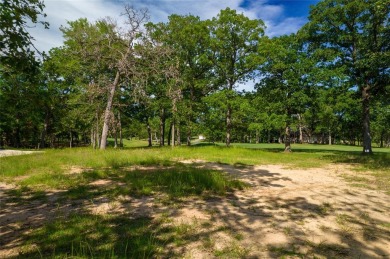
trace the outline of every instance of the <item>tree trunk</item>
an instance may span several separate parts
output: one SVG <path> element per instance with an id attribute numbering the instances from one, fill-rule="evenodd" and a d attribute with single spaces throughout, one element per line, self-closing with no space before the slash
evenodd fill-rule
<path id="1" fill-rule="evenodd" d="M 149 123 L 147 125 L 148 139 L 148 147 L 152 147 L 152 136 L 151 129 Z"/>
<path id="2" fill-rule="evenodd" d="M 122 148 L 123 148 L 123 142 L 122 129 L 121 118 L 121 114 L 122 113 L 118 112 L 118 119 L 119 135 L 119 147 Z"/>
<path id="3" fill-rule="evenodd" d="M 163 107 L 160 111 L 160 146 L 164 146 L 165 129 L 165 111 Z"/>
<path id="4" fill-rule="evenodd" d="M 116 88 L 119 83 L 120 77 L 120 75 L 119 70 L 116 74 L 114 81 L 111 86 L 105 111 L 103 126 L 102 134 L 101 138 L 100 149 L 106 149 L 108 133 L 109 128 L 110 116 L 114 97 Z"/>
<path id="5" fill-rule="evenodd" d="M 54 146 L 55 140 L 55 136 L 56 135 L 52 134 L 50 136 L 50 147 L 53 148 Z"/>
<path id="6" fill-rule="evenodd" d="M 95 146 L 94 132 L 93 128 L 91 128 L 90 135 L 90 144 L 94 150 Z"/>
<path id="7" fill-rule="evenodd" d="M 384 144 L 383 146 L 384 140 L 384 136 L 385 132 L 383 131 L 381 132 L 380 143 L 380 148 L 383 148 Z"/>
<path id="8" fill-rule="evenodd" d="M 188 128 L 187 133 L 187 144 L 186 142 L 187 146 L 191 146 L 191 133 L 192 135 L 191 130 L 192 129 Z"/>
<path id="9" fill-rule="evenodd" d="M 42 131 L 41 132 L 40 143 L 39 148 L 45 148 L 45 141 L 47 133 L 48 126 L 49 122 L 49 111 L 46 111 L 45 119 Z"/>
<path id="10" fill-rule="evenodd" d="M 363 154 L 373 154 L 372 150 L 370 128 L 370 113 L 369 100 L 370 96 L 369 91 L 370 86 L 365 86 L 367 87 L 363 87 L 362 92 L 363 113 Z"/>
<path id="11" fill-rule="evenodd" d="M 158 143 L 157 132 L 154 132 L 154 135 L 156 143 Z"/>
<path id="12" fill-rule="evenodd" d="M 71 130 L 69 133 L 70 135 L 69 136 L 70 138 L 69 143 L 69 147 L 72 148 L 73 146 L 73 135 Z"/>
<path id="13" fill-rule="evenodd" d="M 101 144 L 100 140 L 101 141 L 99 133 L 100 132 L 99 125 L 99 113 L 100 112 L 96 111 L 96 121 L 95 134 L 96 148 L 100 148 L 100 142 Z"/>
<path id="14" fill-rule="evenodd" d="M 271 132 L 268 128 L 267 133 L 268 136 L 267 137 L 267 143 L 271 143 Z"/>
<path id="15" fill-rule="evenodd" d="M 231 128 L 232 124 L 231 119 L 232 113 L 232 109 L 230 104 L 227 105 L 226 122 L 226 146 L 228 147 L 230 146 L 231 138 Z"/>
<path id="16" fill-rule="evenodd" d="M 331 134 L 331 130 L 329 127 L 329 131 L 328 142 L 329 145 L 332 145 L 332 138 Z"/>
<path id="17" fill-rule="evenodd" d="M 168 140 L 167 145 L 170 146 L 171 144 L 172 137 L 171 139 L 172 133 L 172 123 L 170 123 L 168 134 Z"/>
<path id="18" fill-rule="evenodd" d="M 118 134 L 117 125 L 118 127 L 117 122 L 115 116 L 115 114 L 113 113 L 111 113 L 112 119 L 111 121 L 113 129 L 114 141 L 114 147 L 115 149 L 118 148 Z"/>
<path id="19" fill-rule="evenodd" d="M 174 147 L 175 145 L 175 124 L 176 123 L 172 122 L 171 127 L 171 146 Z"/>
<path id="20" fill-rule="evenodd" d="M 303 142 L 303 137 L 302 122 L 302 118 L 301 114 L 298 114 L 299 126 L 299 143 L 302 144 Z"/>
<path id="21" fill-rule="evenodd" d="M 280 129 L 278 141 L 279 144 L 285 143 L 283 141 L 283 129 Z"/>
<path id="22" fill-rule="evenodd" d="M 118 133 L 116 129 L 115 128 L 114 135 L 114 148 L 116 149 L 118 146 Z"/>
<path id="23" fill-rule="evenodd" d="M 177 125 L 176 132 L 177 146 L 180 146 L 181 144 L 181 136 L 180 127 L 178 126 Z"/>
<path id="24" fill-rule="evenodd" d="M 20 148 L 21 144 L 20 130 L 19 126 L 19 124 L 14 132 L 13 137 L 14 141 L 12 142 L 14 142 L 13 146 L 17 148 Z"/>
<path id="25" fill-rule="evenodd" d="M 96 147 L 96 143 L 97 141 L 96 136 L 97 138 L 95 130 L 92 128 L 91 131 L 91 144 L 93 149 L 97 148 Z"/>
<path id="26" fill-rule="evenodd" d="M 285 148 L 284 152 L 291 152 L 291 145 L 290 132 L 290 128 L 288 124 L 286 125 L 285 134 Z"/>
<path id="27" fill-rule="evenodd" d="M 190 89 L 190 96 L 189 109 L 188 124 L 187 137 L 186 142 L 187 146 L 190 146 L 191 144 L 192 131 L 193 117 L 193 112 L 194 114 L 193 108 L 193 104 L 195 101 L 194 87 L 192 83 Z"/>

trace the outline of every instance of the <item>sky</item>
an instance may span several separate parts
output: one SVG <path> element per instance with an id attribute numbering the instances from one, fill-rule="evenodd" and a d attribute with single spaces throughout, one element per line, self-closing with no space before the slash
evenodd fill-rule
<path id="1" fill-rule="evenodd" d="M 31 34 L 35 39 L 34 44 L 38 50 L 48 52 L 51 48 L 61 46 L 63 42 L 62 34 L 59 30 L 60 26 L 66 26 L 67 21 L 73 21 L 79 18 L 86 18 L 91 22 L 108 16 L 118 19 L 126 4 L 132 5 L 136 8 L 148 8 L 152 22 L 166 22 L 170 14 L 178 14 L 185 15 L 190 14 L 198 16 L 202 19 L 210 19 L 218 14 L 220 10 L 228 7 L 234 9 L 252 19 L 262 19 L 266 25 L 266 35 L 272 37 L 296 32 L 300 27 L 306 23 L 310 5 L 316 4 L 319 0 L 202 0 L 114 0 L 43 0 L 46 6 L 44 11 L 47 15 L 45 19 L 50 25 L 50 29 L 46 30 L 38 25 L 29 30 Z"/>
<path id="2" fill-rule="evenodd" d="M 297 32 L 308 20 L 307 19 L 311 5 L 315 5 L 320 0 L 44 0 L 46 6 L 44 12 L 48 15 L 45 19 L 50 25 L 50 29 L 46 30 L 39 26 L 30 29 L 30 33 L 35 38 L 34 45 L 39 51 L 47 53 L 51 48 L 61 46 L 63 42 L 62 34 L 59 28 L 66 25 L 68 21 L 72 21 L 82 18 L 86 18 L 91 22 L 108 16 L 119 20 L 125 5 L 130 5 L 136 8 L 148 8 L 152 22 L 166 22 L 169 15 L 174 14 L 186 15 L 190 14 L 198 16 L 202 19 L 210 19 L 217 16 L 220 11 L 228 7 L 234 9 L 252 19 L 262 19 L 266 26 L 265 34 L 270 37 L 278 36 Z M 238 85 L 237 90 L 253 91 L 255 82 L 249 81 Z"/>

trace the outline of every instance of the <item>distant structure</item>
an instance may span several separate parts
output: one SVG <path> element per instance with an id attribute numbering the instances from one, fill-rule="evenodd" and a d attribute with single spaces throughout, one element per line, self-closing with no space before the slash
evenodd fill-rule
<path id="1" fill-rule="evenodd" d="M 199 135 L 199 140 L 205 140 L 206 139 L 203 135 Z"/>

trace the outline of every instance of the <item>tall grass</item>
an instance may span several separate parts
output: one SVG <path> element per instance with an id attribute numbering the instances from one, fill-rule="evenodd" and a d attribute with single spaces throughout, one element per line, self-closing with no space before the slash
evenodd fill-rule
<path id="1" fill-rule="evenodd" d="M 38 185 L 64 189 L 87 181 L 84 174 L 69 174 L 74 167 L 80 170 L 89 170 L 105 172 L 138 165 L 149 166 L 159 166 L 163 167 L 172 166 L 176 167 L 177 161 L 193 159 L 236 165 L 280 164 L 289 167 L 305 168 L 316 167 L 322 167 L 332 163 L 341 163 L 352 164 L 361 169 L 375 172 L 379 182 L 390 174 L 390 153 L 384 152 L 378 152 L 371 156 L 363 156 L 358 152 L 354 151 L 354 147 L 332 147 L 339 150 L 322 149 L 314 149 L 326 147 L 321 145 L 294 145 L 294 153 L 284 153 L 282 148 L 268 148 L 276 144 L 267 144 L 265 149 L 246 148 L 247 144 L 242 144 L 246 147 L 234 146 L 230 148 L 219 146 L 209 146 L 177 147 L 173 148 L 169 147 L 110 149 L 103 151 L 86 148 L 81 148 L 54 150 L 48 150 L 39 154 L 0 158 L 0 181 L 16 182 L 25 186 Z"/>
<path id="2" fill-rule="evenodd" d="M 221 173 L 221 172 L 213 170 L 189 168 L 190 167 L 179 166 L 179 167 L 166 170 L 161 170 L 154 172 L 146 172 L 139 171 L 129 173 L 125 175 L 125 181 L 131 186 L 132 190 L 138 194 L 148 194 L 157 191 L 166 193 L 171 197 L 180 197 L 194 195 L 201 195 L 205 193 L 224 195 L 227 191 L 237 189 L 242 189 L 246 186 L 241 182 Z"/>
<path id="3" fill-rule="evenodd" d="M 86 214 L 72 214 L 66 219 L 58 219 L 28 234 L 27 237 L 28 242 L 24 246 L 18 258 L 149 258 L 155 256 L 167 241 L 157 236 L 158 233 L 162 228 L 158 222 L 154 222 L 149 218 L 144 218 L 134 219 L 124 216 L 106 216 Z"/>

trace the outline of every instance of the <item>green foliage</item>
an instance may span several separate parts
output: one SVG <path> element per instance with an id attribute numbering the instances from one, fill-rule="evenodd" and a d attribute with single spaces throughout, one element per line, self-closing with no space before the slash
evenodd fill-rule
<path id="1" fill-rule="evenodd" d="M 7 145 L 17 147 L 28 146 L 32 146 L 39 143 L 39 138 L 41 123 L 44 119 L 44 111 L 47 91 L 42 83 L 39 65 L 32 56 L 25 58 L 21 57 L 20 61 L 25 63 L 23 67 L 15 68 L 7 68 L 0 72 L 0 134 L 3 136 L 0 141 L 0 146 Z M 4 139 L 7 143 L 2 143 Z"/>
<path id="2" fill-rule="evenodd" d="M 389 144 L 386 106 L 389 93 L 388 48 L 388 6 L 382 2 L 357 0 L 351 3 L 340 0 L 324 0 L 312 9 L 309 23 L 296 35 L 281 36 L 270 39 L 264 36 L 264 23 L 227 8 L 208 21 L 192 15 L 171 15 L 166 23 L 147 23 L 145 32 L 139 30 L 123 32 L 110 18 L 90 22 L 84 18 L 69 22 L 60 29 L 64 35 L 64 46 L 52 49 L 40 67 L 31 52 L 18 60 L 13 69 L 7 62 L 0 65 L 0 146 L 41 148 L 48 147 L 99 145 L 102 124 L 109 125 L 109 137 L 138 138 L 150 138 L 162 145 L 172 124 L 175 128 L 175 138 L 190 145 L 196 135 L 204 135 L 209 141 L 244 142 L 288 142 L 286 136 L 291 136 L 291 142 L 331 143 L 360 144 L 367 142 L 367 136 L 372 136 L 374 141 L 383 147 Z M 21 20 L 15 23 L 23 27 L 26 21 L 38 22 L 43 10 L 42 1 L 3 1 L 2 22 L 8 26 L 12 8 Z M 371 111 L 372 134 L 361 136 L 359 120 L 368 114 L 370 101 L 373 105 Z M 236 92 L 237 86 L 258 78 L 255 92 Z M 363 85 L 371 98 L 365 98 L 365 111 L 359 108 Z M 120 80 L 113 95 L 109 94 L 118 71 Z M 105 117 L 107 105 L 113 97 L 112 108 Z M 21 38 L 30 36 L 20 31 Z M 30 2 L 32 10 L 25 9 Z M 356 26 L 348 26 L 353 20 Z"/>
<path id="3" fill-rule="evenodd" d="M 259 66 L 264 60 L 264 56 L 258 55 L 258 51 L 262 43 L 264 32 L 264 24 L 262 20 L 250 19 L 242 14 L 238 14 L 237 11 L 228 8 L 219 12 L 218 16 L 212 19 L 210 29 L 211 35 L 210 48 L 212 52 L 213 70 L 215 76 L 213 84 L 221 90 L 221 94 L 225 95 L 226 102 L 224 103 L 226 115 L 226 145 L 229 146 L 231 141 L 231 130 L 234 123 L 232 120 L 232 114 L 234 110 L 232 103 L 236 101 L 235 89 L 238 83 L 242 83 L 253 77 Z"/>
<path id="4" fill-rule="evenodd" d="M 24 56 L 29 56 L 31 52 L 30 47 L 32 47 L 32 36 L 27 32 L 28 24 L 31 23 L 33 24 L 40 23 L 46 28 L 48 28 L 48 22 L 39 21 L 39 16 L 47 16 L 43 13 L 44 5 L 43 1 L 37 0 L 20 0 L 16 1 L 10 0 L 3 0 L 0 4 L 0 26 L 1 30 L 0 37 L 0 60 L 2 64 L 8 64 L 15 67 L 15 61 Z"/>
<path id="5" fill-rule="evenodd" d="M 258 50 L 262 43 L 262 37 L 264 34 L 264 25 L 263 21 L 250 19 L 242 14 L 238 14 L 237 11 L 227 8 L 219 13 L 217 17 L 212 19 L 211 30 L 211 50 L 213 53 L 213 61 L 216 78 L 216 84 L 223 89 L 233 90 L 237 82 L 243 82 L 251 76 L 264 59 L 264 57 L 257 55 Z"/>
<path id="6" fill-rule="evenodd" d="M 47 29 L 49 24 L 40 20 L 40 16 L 45 16 L 43 12 L 44 5 L 42 1 L 36 0 L 27 0 L 13 1 L 5 0 L 0 3 L 0 99 L 0 146 L 9 145 L 16 147 L 36 145 L 39 141 L 41 122 L 43 121 L 46 98 L 46 92 L 41 75 L 40 69 L 40 65 L 33 50 L 33 37 L 27 32 L 28 25 L 40 23 Z"/>
<path id="7" fill-rule="evenodd" d="M 389 16 L 390 10 L 390 1 L 364 0 L 349 1 L 341 0 L 325 0 L 320 2 L 312 8 L 309 18 L 310 22 L 302 28 L 301 34 L 310 41 L 309 49 L 313 51 L 318 56 L 322 58 L 322 66 L 330 68 L 338 67 L 348 78 L 349 87 L 356 87 L 359 91 L 361 97 L 363 109 L 363 118 L 362 122 L 363 136 L 363 152 L 368 154 L 372 153 L 371 144 L 370 121 L 370 100 L 379 98 L 386 90 L 386 88 L 390 81 L 390 76 L 388 68 L 390 65 L 390 49 L 388 44 L 390 37 L 390 20 Z"/>
<path id="8" fill-rule="evenodd" d="M 373 134 L 373 139 L 380 147 L 384 147 L 385 143 L 389 143 L 390 141 L 390 134 L 389 130 L 390 126 L 390 103 L 386 104 L 385 102 L 379 102 L 374 105 L 373 114 L 373 120 L 372 124 Z"/>

